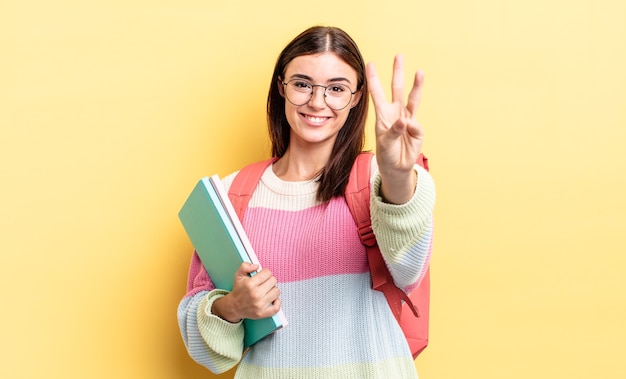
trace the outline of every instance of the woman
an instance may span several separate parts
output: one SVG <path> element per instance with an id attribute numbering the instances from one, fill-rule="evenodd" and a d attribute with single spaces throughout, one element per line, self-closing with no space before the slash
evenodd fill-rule
<path id="1" fill-rule="evenodd" d="M 273 157 L 280 158 L 265 171 L 246 211 L 244 226 L 264 269 L 252 277 L 246 275 L 258 269 L 255 265 L 243 263 L 236 274 L 232 291 L 215 289 L 196 255 L 192 259 L 187 294 L 180 303 L 178 313 L 181 332 L 190 355 L 198 362 L 218 374 L 239 364 L 235 378 L 417 378 L 412 357 L 403 335 L 382 293 L 372 290 L 365 250 L 343 196 L 352 164 L 363 147 L 369 88 L 376 112 L 376 158 L 373 162 L 371 215 L 372 225 L 382 252 L 397 285 L 408 291 L 418 286 L 428 266 L 435 191 L 430 175 L 415 164 L 422 147 L 423 129 L 414 117 L 420 100 L 423 75 L 418 71 L 406 104 L 402 100 L 404 93 L 402 56 L 395 57 L 392 84 L 392 102 L 387 104 L 373 64 L 366 66 L 354 41 L 341 29 L 330 27 L 311 27 L 288 44 L 278 58 L 270 86 L 267 110 Z M 244 351 L 242 319 L 270 317 L 281 308 L 290 324 Z M 223 179 L 228 190 L 235 173 Z"/>

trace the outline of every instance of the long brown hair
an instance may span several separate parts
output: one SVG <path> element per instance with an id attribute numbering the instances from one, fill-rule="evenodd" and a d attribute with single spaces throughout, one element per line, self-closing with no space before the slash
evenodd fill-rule
<path id="1" fill-rule="evenodd" d="M 357 45 L 347 33 L 336 27 L 315 26 L 306 30 L 292 40 L 283 50 L 278 57 L 270 84 L 267 103 L 267 111 L 268 125 L 273 157 L 283 157 L 289 145 L 290 127 L 285 114 L 285 99 L 282 95 L 277 84 L 284 75 L 285 68 L 291 60 L 299 56 L 330 52 L 334 53 L 355 70 L 357 75 L 357 91 L 361 91 L 361 97 L 357 105 L 351 109 L 344 125 L 339 132 L 335 142 L 328 162 L 321 174 L 317 197 L 318 201 L 325 201 L 344 194 L 351 168 L 357 156 L 363 148 L 365 139 L 364 131 L 368 107 L 368 90 L 365 72 L 365 64 Z"/>

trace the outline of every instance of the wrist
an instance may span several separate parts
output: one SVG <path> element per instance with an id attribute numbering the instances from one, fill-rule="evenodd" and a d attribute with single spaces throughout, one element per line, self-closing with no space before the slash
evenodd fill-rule
<path id="1" fill-rule="evenodd" d="M 408 173 L 400 175 L 385 175 L 380 171 L 380 185 L 379 194 L 383 201 L 390 204 L 394 204 L 398 205 L 407 203 L 414 195 L 417 183 L 417 172 L 412 168 Z"/>
<path id="2" fill-rule="evenodd" d="M 237 316 L 233 310 L 232 302 L 231 304 L 230 299 L 229 293 L 219 298 L 215 299 L 211 305 L 211 309 L 210 310 L 212 314 L 228 322 L 232 323 L 236 323 L 240 322 L 243 318 Z"/>

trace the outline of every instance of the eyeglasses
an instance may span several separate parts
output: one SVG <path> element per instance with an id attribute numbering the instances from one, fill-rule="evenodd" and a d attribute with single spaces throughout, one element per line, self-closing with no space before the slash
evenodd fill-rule
<path id="1" fill-rule="evenodd" d="M 343 84 L 337 83 L 326 86 L 311 83 L 301 79 L 294 79 L 287 82 L 281 81 L 285 88 L 285 96 L 290 103 L 296 106 L 304 105 L 310 101 L 314 92 L 314 87 L 320 87 L 324 89 L 324 99 L 329 108 L 339 111 L 345 108 L 350 104 L 352 97 L 357 91 L 352 92 L 348 86 Z"/>

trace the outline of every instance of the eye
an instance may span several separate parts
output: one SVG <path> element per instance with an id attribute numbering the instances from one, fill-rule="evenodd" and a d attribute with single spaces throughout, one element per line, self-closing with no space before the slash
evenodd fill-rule
<path id="1" fill-rule="evenodd" d="M 329 86 L 328 86 L 327 90 L 329 94 L 334 95 L 341 95 L 344 93 L 349 91 L 349 89 L 345 86 L 341 84 L 333 84 Z"/>
<path id="2" fill-rule="evenodd" d="M 312 88 L 312 85 L 309 83 L 305 81 L 296 80 L 292 82 L 291 83 L 296 90 L 303 92 L 310 92 Z"/>

